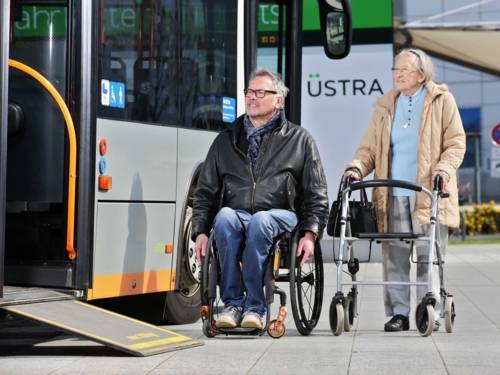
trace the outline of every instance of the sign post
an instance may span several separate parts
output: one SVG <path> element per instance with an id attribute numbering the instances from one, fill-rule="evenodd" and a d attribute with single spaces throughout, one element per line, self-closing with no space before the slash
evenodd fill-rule
<path id="1" fill-rule="evenodd" d="M 494 147 L 491 149 L 490 170 L 490 176 L 493 178 L 500 178 L 500 147 L 496 146 L 498 147 Z"/>

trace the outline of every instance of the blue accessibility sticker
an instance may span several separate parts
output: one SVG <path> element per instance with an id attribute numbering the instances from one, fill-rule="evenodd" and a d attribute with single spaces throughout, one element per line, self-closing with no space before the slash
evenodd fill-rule
<path id="1" fill-rule="evenodd" d="M 223 97 L 222 100 L 222 106 L 223 122 L 227 122 L 231 123 L 235 121 L 236 117 L 236 100 L 235 98 L 227 97 Z"/>
<path id="2" fill-rule="evenodd" d="M 121 108 L 125 108 L 125 84 L 120 82 L 118 82 L 110 81 L 110 90 L 109 92 L 110 96 L 109 101 L 109 105 L 110 107 Z"/>

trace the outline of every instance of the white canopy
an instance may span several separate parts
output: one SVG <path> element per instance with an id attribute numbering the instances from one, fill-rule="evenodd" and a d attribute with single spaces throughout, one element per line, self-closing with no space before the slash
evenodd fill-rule
<path id="1" fill-rule="evenodd" d="M 417 25 L 405 27 L 400 27 L 395 29 L 395 41 L 397 47 L 409 46 L 422 49 L 431 55 L 439 58 L 476 69 L 493 75 L 500 76 L 500 25 L 496 24 L 483 24 L 481 25 L 447 25 L 431 26 L 427 25 L 423 26 Z"/>

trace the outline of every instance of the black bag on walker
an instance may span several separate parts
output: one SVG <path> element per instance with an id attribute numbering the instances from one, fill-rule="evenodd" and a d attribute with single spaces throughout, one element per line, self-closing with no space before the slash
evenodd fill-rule
<path id="1" fill-rule="evenodd" d="M 375 211 L 372 202 L 368 202 L 366 191 L 365 189 L 360 189 L 360 201 L 349 200 L 349 208 L 348 219 L 351 229 L 351 234 L 355 236 L 360 233 L 373 233 L 378 231 L 377 227 Z M 336 201 L 333 202 L 331 207 L 327 224 L 327 233 L 331 236 L 336 237 L 340 237 L 340 219 L 342 211 L 342 189 L 343 183 L 341 182 L 338 192 Z"/>

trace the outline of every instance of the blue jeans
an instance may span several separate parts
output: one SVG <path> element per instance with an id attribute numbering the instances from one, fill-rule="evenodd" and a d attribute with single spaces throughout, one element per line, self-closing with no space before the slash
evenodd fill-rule
<path id="1" fill-rule="evenodd" d="M 244 312 L 251 311 L 263 315 L 266 310 L 266 301 L 263 289 L 263 281 L 265 270 L 265 264 L 275 237 L 285 232 L 293 231 L 298 222 L 298 216 L 293 212 L 281 209 L 273 209 L 252 214 L 242 210 L 235 210 L 225 206 L 217 214 L 214 223 L 214 238 L 218 250 L 221 269 L 220 291 L 222 300 L 226 306 L 241 307 Z"/>

